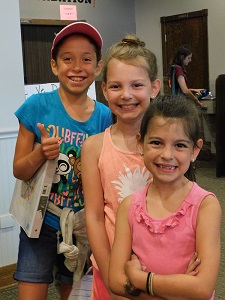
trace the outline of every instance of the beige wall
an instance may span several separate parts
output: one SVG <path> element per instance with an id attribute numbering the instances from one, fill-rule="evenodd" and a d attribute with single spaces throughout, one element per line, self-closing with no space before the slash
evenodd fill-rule
<path id="1" fill-rule="evenodd" d="M 77 16 L 79 20 L 85 20 L 95 26 L 100 32 L 103 38 L 103 53 L 111 44 L 120 40 L 122 36 L 128 32 L 135 32 L 136 28 L 135 19 L 135 0 L 95 0 L 95 7 L 91 4 L 84 1 L 73 3 L 58 1 L 29 0 L 19 0 L 20 10 L 20 18 L 53 19 L 60 19 L 60 11 L 59 9 L 60 5 L 75 5 L 77 9 Z M 90 1 L 94 4 L 94 0 Z"/>
<path id="2" fill-rule="evenodd" d="M 225 37 L 224 33 L 225 23 L 225 1 L 223 0 L 169 0 L 136 0 L 135 4 L 136 32 L 138 36 L 142 38 L 157 56 L 159 67 L 159 75 L 162 80 L 162 61 L 161 38 L 161 30 L 160 17 L 167 16 L 200 10 L 204 9 L 208 9 L 208 36 L 209 58 L 209 77 L 210 89 L 214 95 L 215 93 L 215 81 L 218 75 L 225 73 Z"/>

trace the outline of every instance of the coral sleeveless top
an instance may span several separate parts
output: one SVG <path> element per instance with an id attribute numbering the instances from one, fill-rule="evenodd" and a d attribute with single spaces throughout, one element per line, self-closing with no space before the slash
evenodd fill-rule
<path id="1" fill-rule="evenodd" d="M 124 151 L 116 147 L 113 142 L 110 134 L 111 126 L 105 130 L 102 150 L 100 156 L 98 168 L 99 167 L 102 185 L 104 193 L 104 203 L 105 221 L 105 225 L 111 247 L 114 239 L 115 223 L 116 213 L 120 202 L 126 197 L 132 194 L 136 191 L 145 187 L 147 183 L 151 180 L 151 175 L 144 165 L 143 158 L 138 152 L 132 152 Z M 97 267 L 95 262 L 92 256 L 92 261 L 95 267 Z"/>

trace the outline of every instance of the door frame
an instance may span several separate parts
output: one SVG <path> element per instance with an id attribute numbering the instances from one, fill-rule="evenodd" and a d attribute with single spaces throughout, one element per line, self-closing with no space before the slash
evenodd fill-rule
<path id="1" fill-rule="evenodd" d="M 169 64 L 168 65 L 167 48 L 167 40 L 166 23 L 174 21 L 178 21 L 188 19 L 201 17 L 202 18 L 203 26 L 206 30 L 205 34 L 207 38 L 203 40 L 203 46 L 205 49 L 207 60 L 206 62 L 205 60 L 205 71 L 207 80 L 205 88 L 209 89 L 209 72 L 208 51 L 208 24 L 207 26 L 208 9 L 204 9 L 202 10 L 180 14 L 164 17 L 166 16 L 164 16 L 160 18 L 161 26 L 162 48 L 162 52 L 163 74 L 163 80 L 164 88 L 168 87 L 167 86 L 167 75 Z"/>

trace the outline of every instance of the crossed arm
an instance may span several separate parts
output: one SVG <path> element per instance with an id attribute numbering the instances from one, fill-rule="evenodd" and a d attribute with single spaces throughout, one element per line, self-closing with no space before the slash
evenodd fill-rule
<path id="1" fill-rule="evenodd" d="M 129 197 L 123 201 L 119 207 L 117 217 L 115 239 L 111 255 L 109 274 L 109 286 L 114 293 L 119 295 L 129 297 L 123 289 L 128 279 L 134 287 L 142 291 L 140 295 L 131 299 L 158 299 L 173 300 L 177 299 L 188 300 L 194 299 L 199 300 L 209 300 L 214 291 L 218 274 L 220 257 L 220 231 L 221 209 L 218 200 L 211 196 L 207 196 L 202 203 L 199 209 L 197 220 L 196 243 L 196 250 L 201 261 L 196 274 L 192 273 L 168 275 L 163 275 L 155 274 L 153 278 L 153 285 L 154 297 L 146 294 L 146 287 L 147 273 L 143 271 L 137 258 L 130 259 L 132 251 L 131 246 L 131 234 L 128 222 L 128 213 L 130 201 Z"/>

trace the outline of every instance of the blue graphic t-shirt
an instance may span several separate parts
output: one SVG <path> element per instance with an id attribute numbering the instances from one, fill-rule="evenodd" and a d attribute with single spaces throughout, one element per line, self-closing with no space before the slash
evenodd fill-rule
<path id="1" fill-rule="evenodd" d="M 28 98 L 15 113 L 16 116 L 25 127 L 36 135 L 36 142 L 41 143 L 41 136 L 36 123 L 43 123 L 50 136 L 57 136 L 61 138 L 60 153 L 49 200 L 59 207 L 70 207 L 76 212 L 84 207 L 84 203 L 82 187 L 81 170 L 81 156 L 80 158 L 82 144 L 87 137 L 103 131 L 112 124 L 112 115 L 110 109 L 102 103 L 95 101 L 95 108 L 90 118 L 84 122 L 77 121 L 70 117 L 66 111 L 58 95 L 58 90 L 53 90 L 55 91 L 35 94 Z M 47 211 L 44 222 L 49 225 L 60 230 L 59 222 L 59 218 Z"/>

